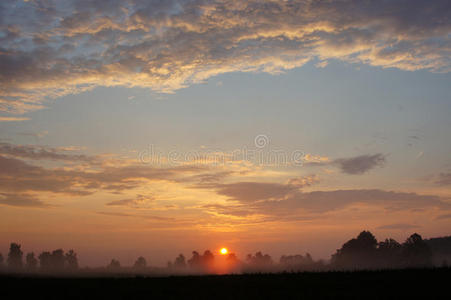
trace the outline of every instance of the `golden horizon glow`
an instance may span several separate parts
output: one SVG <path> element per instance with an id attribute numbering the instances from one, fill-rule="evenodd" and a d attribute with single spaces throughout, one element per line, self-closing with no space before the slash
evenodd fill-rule
<path id="1" fill-rule="evenodd" d="M 221 254 L 224 255 L 228 254 L 228 249 L 226 248 L 221 248 L 220 251 Z"/>

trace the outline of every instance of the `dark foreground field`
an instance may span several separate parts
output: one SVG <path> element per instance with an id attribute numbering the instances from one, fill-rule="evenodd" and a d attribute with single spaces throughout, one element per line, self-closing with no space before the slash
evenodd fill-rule
<path id="1" fill-rule="evenodd" d="M 446 268 L 434 269 L 390 271 L 345 272 L 278 274 L 231 275 L 221 276 L 196 276 L 153 278 L 148 277 L 124 278 L 64 278 L 5 276 L 0 276 L 0 299 L 137 299 L 155 299 L 159 298 L 174 299 L 290 299 L 390 299 L 451 299 L 451 268 Z"/>

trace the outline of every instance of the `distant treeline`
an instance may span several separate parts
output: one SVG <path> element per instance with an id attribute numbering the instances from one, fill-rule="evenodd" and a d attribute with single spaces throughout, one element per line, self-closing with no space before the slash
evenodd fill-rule
<path id="1" fill-rule="evenodd" d="M 270 255 L 259 252 L 249 255 L 242 261 L 233 253 L 229 253 L 221 267 L 215 264 L 215 255 L 207 249 L 202 255 L 194 250 L 189 260 L 182 253 L 173 261 L 169 261 L 166 268 L 155 268 L 149 267 L 144 257 L 138 257 L 132 267 L 122 267 L 118 259 L 113 259 L 106 267 L 93 269 L 86 268 L 82 270 L 87 271 L 122 273 L 155 273 L 176 274 L 205 273 L 242 273 L 265 272 L 287 272 L 341 270 L 407 268 L 442 266 L 447 266 L 451 258 L 451 236 L 424 240 L 419 234 L 414 233 L 403 243 L 399 243 L 393 239 L 386 239 L 379 243 L 370 231 L 362 231 L 357 237 L 348 241 L 332 255 L 330 261 L 314 260 L 310 254 L 300 255 L 283 255 L 278 262 L 274 261 Z M 65 253 L 62 249 L 43 252 L 36 257 L 33 252 L 26 254 L 25 259 L 20 245 L 16 243 L 11 243 L 5 265 L 4 258 L 0 253 L 0 271 L 7 272 L 48 273 L 80 272 L 77 255 L 72 249 Z"/>

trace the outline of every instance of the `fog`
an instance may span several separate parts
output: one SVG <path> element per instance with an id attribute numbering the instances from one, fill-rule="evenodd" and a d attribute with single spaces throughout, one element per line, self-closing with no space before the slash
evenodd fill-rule
<path id="1" fill-rule="evenodd" d="M 223 252 L 207 250 L 201 251 L 194 250 L 188 255 L 182 253 L 168 261 L 166 267 L 151 266 L 150 259 L 143 256 L 137 257 L 133 265 L 122 265 L 118 259 L 114 258 L 107 264 L 101 267 L 80 267 L 78 263 L 78 254 L 73 250 L 65 251 L 61 249 L 45 251 L 39 254 L 33 252 L 23 253 L 21 244 L 14 242 L 10 244 L 9 252 L 4 256 L 0 253 L 0 273 L 61 276 L 150 276 L 221 274 L 265 273 L 294 272 L 313 272 L 343 270 L 368 270 L 418 268 L 445 266 L 451 261 L 451 237 L 424 239 L 417 233 L 412 234 L 402 243 L 390 238 L 378 242 L 370 231 L 362 231 L 357 237 L 345 242 L 328 260 L 316 260 L 308 253 L 283 255 L 279 258 L 273 257 L 269 254 L 258 251 L 249 254 L 244 257 L 238 257 L 235 253 L 224 250 Z"/>

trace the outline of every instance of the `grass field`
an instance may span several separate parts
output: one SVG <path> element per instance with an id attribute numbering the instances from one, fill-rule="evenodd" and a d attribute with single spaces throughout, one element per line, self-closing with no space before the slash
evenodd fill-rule
<path id="1" fill-rule="evenodd" d="M 46 277 L 0 276 L 1 299 L 159 299 L 311 299 L 451 299 L 451 268 L 445 268 L 434 269 L 343 272 L 302 273 L 262 274 L 207 276 L 141 277 L 133 277 L 59 278 Z"/>

